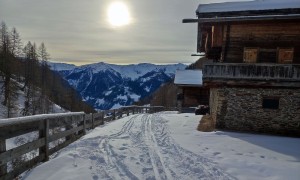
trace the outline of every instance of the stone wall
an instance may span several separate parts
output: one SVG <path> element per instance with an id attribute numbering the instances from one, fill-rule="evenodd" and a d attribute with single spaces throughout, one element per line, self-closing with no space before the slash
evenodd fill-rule
<path id="1" fill-rule="evenodd" d="M 211 114 L 216 124 L 216 128 L 239 131 L 254 132 L 278 134 L 287 135 L 300 136 L 300 89 L 276 89 L 256 88 L 258 89 L 250 88 L 234 88 L 224 87 L 222 88 L 211 88 L 210 101 Z M 267 109 L 262 107 L 263 97 L 272 97 L 279 98 L 279 109 Z"/>

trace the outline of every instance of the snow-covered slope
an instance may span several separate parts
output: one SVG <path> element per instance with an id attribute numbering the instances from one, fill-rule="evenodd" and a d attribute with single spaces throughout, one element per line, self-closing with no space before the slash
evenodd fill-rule
<path id="1" fill-rule="evenodd" d="M 219 131 L 206 133 L 200 132 L 196 130 L 200 117 L 193 114 L 177 114 L 177 112 L 162 112 L 164 113 L 134 115 L 108 123 L 101 127 L 98 127 L 82 138 L 61 151 L 58 156 L 32 170 L 25 179 L 31 180 L 98 179 L 170 179 L 192 180 L 196 179 L 219 180 L 239 179 L 244 180 L 286 180 L 298 180 L 300 176 L 299 170 L 300 168 L 300 138 L 295 138 L 281 137 Z"/>
<path id="2" fill-rule="evenodd" d="M 22 113 L 23 108 L 24 110 L 25 95 L 24 91 L 18 90 L 17 93 L 17 98 L 15 104 L 14 102 L 14 107 L 11 111 L 11 117 L 19 117 L 23 116 Z M 0 120 L 6 118 L 7 118 L 7 107 L 2 104 L 4 97 L 4 93 L 0 93 Z M 56 113 L 67 112 L 67 111 L 58 105 L 53 103 L 50 100 L 50 108 L 49 106 L 50 113 Z M 16 82 L 19 89 L 24 86 L 22 85 L 24 84 L 19 83 L 14 80 L 12 80 L 15 84 Z M 3 81 L 0 77 L 0 87 L 4 86 L 3 85 Z"/>
<path id="3" fill-rule="evenodd" d="M 85 101 L 97 109 L 106 109 L 117 108 L 121 106 L 125 106 L 130 105 L 140 99 L 148 96 L 159 88 L 164 83 L 170 81 L 174 78 L 175 71 L 185 69 L 186 65 L 182 64 L 160 65 L 156 65 L 147 63 L 126 65 L 117 65 L 101 62 L 99 63 L 86 65 L 75 67 L 71 65 L 50 63 L 50 65 L 53 70 L 58 71 L 68 83 L 79 92 Z"/>

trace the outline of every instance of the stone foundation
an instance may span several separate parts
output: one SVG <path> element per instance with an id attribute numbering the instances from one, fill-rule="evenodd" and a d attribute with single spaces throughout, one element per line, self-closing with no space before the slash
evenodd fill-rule
<path id="1" fill-rule="evenodd" d="M 300 136 L 300 89 L 276 89 L 256 88 L 258 89 L 250 88 L 234 88 L 224 87 L 222 88 L 211 88 L 210 95 L 210 105 L 212 118 L 216 124 L 216 128 L 238 131 L 254 132 L 287 135 L 296 136 Z M 279 109 L 273 109 L 263 108 L 263 98 L 267 97 L 278 98 L 279 100 Z"/>

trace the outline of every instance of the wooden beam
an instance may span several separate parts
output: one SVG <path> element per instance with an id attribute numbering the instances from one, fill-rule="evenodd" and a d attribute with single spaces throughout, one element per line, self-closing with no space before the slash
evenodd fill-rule
<path id="1" fill-rule="evenodd" d="M 48 161 L 49 159 L 49 119 L 46 119 L 41 122 L 42 126 L 43 124 L 43 129 L 39 131 L 39 138 L 41 139 L 45 139 L 45 142 L 43 146 L 39 148 L 39 154 L 43 154 L 45 155 L 43 161 Z"/>
<path id="2" fill-rule="evenodd" d="M 223 62 L 226 62 L 228 52 L 230 41 L 230 27 L 231 27 L 230 23 L 227 23 L 226 28 L 226 40 L 224 44 L 225 47 L 224 48 L 223 56 L 221 57 Z"/>
<path id="3" fill-rule="evenodd" d="M 45 138 L 41 138 L 41 139 L 36 140 L 17 147 L 9 150 L 0 154 L 0 166 L 4 165 L 8 162 L 12 160 L 21 156 L 22 155 L 32 151 L 41 147 L 45 145 Z"/>
<path id="4" fill-rule="evenodd" d="M 57 133 L 53 135 L 49 136 L 49 142 L 51 142 L 59 139 L 62 138 L 66 137 L 75 133 L 83 129 L 83 125 L 81 126 L 79 126 L 65 131 L 58 133 Z"/>
<path id="5" fill-rule="evenodd" d="M 33 159 L 23 163 L 16 168 L 12 170 L 12 171 L 7 174 L 6 174 L 2 177 L 1 175 L 0 178 L 2 180 L 11 180 L 15 178 L 22 173 L 29 169 L 33 167 L 37 164 L 41 162 L 42 162 L 43 158 L 44 155 L 42 153 L 41 155 L 34 158 Z"/>
<path id="6" fill-rule="evenodd" d="M 1 157 L 0 157 L 0 177 L 7 173 L 7 165 L 8 164 L 4 163 L 5 164 L 1 163 L 3 161 Z M 6 152 L 6 141 L 5 139 L 1 139 L 0 137 L 0 156 L 2 155 L 2 153 Z"/>
<path id="7" fill-rule="evenodd" d="M 224 17 L 219 17 L 207 18 L 189 19 L 183 19 L 182 23 L 198 23 L 202 24 L 207 23 L 216 23 L 229 22 L 248 21 L 257 21 L 276 20 L 293 20 L 300 19 L 300 14 L 288 14 L 286 15 L 266 15 L 246 16 L 242 16 Z"/>

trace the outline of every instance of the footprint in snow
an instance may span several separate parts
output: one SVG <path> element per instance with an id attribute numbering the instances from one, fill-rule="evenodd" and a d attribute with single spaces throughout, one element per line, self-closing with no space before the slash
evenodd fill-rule
<path id="1" fill-rule="evenodd" d="M 213 155 L 216 156 L 222 153 L 218 152 L 214 152 Z"/>
<path id="2" fill-rule="evenodd" d="M 96 175 L 94 175 L 93 178 L 93 180 L 98 180 L 100 178 Z"/>
<path id="3" fill-rule="evenodd" d="M 128 148 L 124 147 L 120 147 L 122 148 L 119 148 L 119 150 L 126 150 Z"/>

